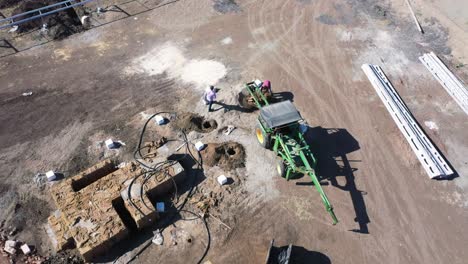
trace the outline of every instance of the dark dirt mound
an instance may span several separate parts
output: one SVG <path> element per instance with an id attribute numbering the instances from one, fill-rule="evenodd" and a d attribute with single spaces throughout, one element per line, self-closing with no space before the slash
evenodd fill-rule
<path id="1" fill-rule="evenodd" d="M 233 0 L 214 0 L 214 6 L 213 6 L 216 11 L 224 14 L 226 13 L 237 12 L 241 11 L 241 10 L 238 4 Z"/>
<path id="2" fill-rule="evenodd" d="M 81 31 L 84 29 L 75 10 L 71 8 L 42 18 L 32 20 L 19 25 L 18 32 L 26 32 L 32 30 L 42 28 L 43 23 L 47 24 L 48 30 L 47 34 L 54 39 L 62 39 L 68 36 Z M 22 1 L 17 8 L 13 11 L 13 15 L 15 15 L 30 11 L 59 2 L 56 0 L 44 0 L 40 1 L 34 0 Z M 32 13 L 14 19 L 15 22 L 38 14 L 36 13 Z M 46 11 L 51 11 L 51 9 Z"/>
<path id="3" fill-rule="evenodd" d="M 8 8 L 13 6 L 23 1 L 21 0 L 0 0 L 0 8 Z"/>
<path id="4" fill-rule="evenodd" d="M 243 108 L 250 110 L 252 110 L 256 108 L 255 104 L 251 98 L 253 98 L 252 97 L 249 92 L 245 89 L 243 89 L 238 95 L 237 97 L 239 105 Z"/>
<path id="5" fill-rule="evenodd" d="M 227 143 L 222 143 L 214 144 L 216 143 L 208 144 L 207 146 L 201 153 L 203 160 L 204 164 L 211 167 L 218 166 L 223 169 L 227 170 L 231 170 L 236 168 L 245 167 L 245 151 L 242 145 L 238 143 L 234 142 L 225 142 Z"/>
<path id="6" fill-rule="evenodd" d="M 216 129 L 217 127 L 217 122 L 214 120 L 208 120 L 206 119 L 202 116 L 192 113 L 184 113 L 177 115 L 175 122 L 176 127 L 185 131 L 195 131 L 205 133 L 210 132 Z"/>
<path id="7" fill-rule="evenodd" d="M 48 257 L 43 263 L 44 264 L 80 264 L 84 263 L 84 262 L 79 254 L 76 250 L 68 250 L 64 251 L 59 251 L 56 255 Z"/>

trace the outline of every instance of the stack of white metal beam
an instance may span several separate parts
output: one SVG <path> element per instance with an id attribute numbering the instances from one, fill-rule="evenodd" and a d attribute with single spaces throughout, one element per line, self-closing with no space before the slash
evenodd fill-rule
<path id="1" fill-rule="evenodd" d="M 423 167 L 426 171 L 430 178 L 444 178 L 448 177 L 454 173 L 442 156 L 427 137 L 415 120 L 410 111 L 387 78 L 380 67 L 375 65 L 364 64 L 361 68 L 367 76 L 382 101 L 400 130 L 410 145 Z"/>
<path id="2" fill-rule="evenodd" d="M 446 66 L 432 51 L 431 53 L 427 53 L 420 57 L 419 59 L 439 82 L 452 97 L 468 116 L 468 91 L 463 84 Z"/>

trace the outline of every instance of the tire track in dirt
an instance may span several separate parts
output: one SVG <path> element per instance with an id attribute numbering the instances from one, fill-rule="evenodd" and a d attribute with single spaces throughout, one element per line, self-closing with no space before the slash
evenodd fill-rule
<path id="1" fill-rule="evenodd" d="M 235 214 L 239 216 L 235 227 L 230 235 L 228 241 L 222 246 L 229 248 L 236 248 L 236 251 L 226 252 L 226 255 L 220 258 L 221 263 L 262 263 L 265 259 L 270 239 L 275 237 L 275 233 L 278 227 L 277 224 L 272 224 L 264 221 L 267 219 L 284 219 L 283 213 L 279 210 L 272 207 L 264 202 L 261 196 L 249 197 L 240 202 L 238 208 L 241 208 Z M 252 225 L 249 223 L 264 223 Z M 252 234 L 262 234 L 257 236 L 252 236 Z"/>
<path id="2" fill-rule="evenodd" d="M 331 86 L 329 87 L 332 88 L 326 91 L 329 92 L 330 97 L 326 97 L 331 100 L 332 100 L 334 109 L 329 109 L 333 112 L 338 112 L 337 101 L 339 101 L 339 103 L 343 104 L 344 102 L 341 97 L 341 96 L 338 95 L 337 90 L 333 89 L 333 87 L 339 87 L 339 86 L 328 83 L 327 84 Z M 319 26 L 317 30 L 313 31 L 318 33 L 314 35 L 317 37 L 313 39 L 325 39 L 322 36 L 321 28 L 324 28 Z M 327 62 L 326 53 L 327 55 L 326 50 L 323 50 L 323 56 L 316 61 Z M 328 77 L 324 79 L 332 80 L 337 78 L 335 77 L 337 76 L 332 76 L 326 71 L 321 73 Z M 345 120 L 343 119 L 351 119 L 351 122 L 353 118 L 342 118 L 338 117 L 337 119 L 336 117 L 332 119 L 336 122 L 340 122 Z M 290 50 L 294 50 L 300 52 L 301 50 L 296 47 L 299 47 L 295 45 L 294 47 L 288 49 Z M 306 72 L 306 67 L 304 67 L 304 65 L 299 64 L 304 72 L 305 70 Z M 322 43 L 320 44 L 316 44 L 316 46 L 321 46 L 327 43 Z M 322 66 L 323 64 L 325 69 L 327 67 L 326 63 L 322 63 Z M 320 105 L 316 107 L 318 107 L 322 108 L 323 107 L 327 107 L 324 105 L 320 106 Z M 316 10 L 320 10 L 322 8 L 316 8 Z M 303 56 L 303 58 L 307 58 L 307 56 Z M 391 198 L 394 195 L 390 195 Z M 307 77 L 306 80 L 308 80 Z M 358 120 L 361 121 L 363 120 Z"/>
<path id="3" fill-rule="evenodd" d="M 436 232 L 431 232 L 433 224 L 426 220 L 419 209 L 421 201 L 414 193 L 414 188 L 423 189 L 426 184 L 417 179 L 423 176 L 417 166 L 407 168 L 400 166 L 406 162 L 397 154 L 399 150 L 394 147 L 392 141 L 401 141 L 399 134 L 392 134 L 389 139 L 382 140 L 383 134 L 371 130 L 382 121 L 388 119 L 385 112 L 380 106 L 377 110 L 378 118 L 368 115 L 377 109 L 370 108 L 367 94 L 358 93 L 361 89 L 369 90 L 368 94 L 374 94 L 368 83 L 351 81 L 352 71 L 346 70 L 354 67 L 351 58 L 333 37 L 333 28 L 317 23 L 303 26 L 304 17 L 317 17 L 331 8 L 329 1 L 315 1 L 307 11 L 300 10 L 289 1 L 268 1 L 259 6 L 254 4 L 249 8 L 254 11 L 248 12 L 248 26 L 256 43 L 275 43 L 274 48 L 265 53 L 272 61 L 275 66 L 279 66 L 285 72 L 280 74 L 282 85 L 286 84 L 295 92 L 308 95 L 309 105 L 314 105 L 314 111 L 303 112 L 306 118 L 312 114 L 317 117 L 320 123 L 336 124 L 349 130 L 354 135 L 362 140 L 361 150 L 357 154 L 363 163 L 358 166 L 360 174 L 356 181 L 360 189 L 365 189 L 369 194 L 366 199 L 369 214 L 371 219 L 370 232 L 375 234 L 370 237 L 359 236 L 360 246 L 362 258 L 369 263 L 378 262 L 398 255 L 397 264 L 412 261 L 428 263 L 443 263 L 440 252 L 451 249 L 444 245 L 436 246 Z M 352 208 L 349 200 L 331 199 L 336 208 L 343 207 Z M 262 27 L 266 29 L 260 34 L 255 34 L 255 30 Z M 317 48 L 317 52 L 310 56 L 309 48 Z M 299 107 L 304 106 L 305 100 L 296 100 Z M 293 86 L 298 83 L 302 82 L 301 91 Z M 343 73 L 338 72 L 336 64 L 343 68 Z M 322 86 L 313 87 L 316 82 L 323 82 Z M 299 16 L 303 20 L 295 21 Z M 375 250 L 363 250 L 370 247 Z M 362 94 L 358 98 L 354 94 Z M 307 44 L 301 45 L 306 40 Z"/>
<path id="4" fill-rule="evenodd" d="M 288 14 L 294 13 L 292 23 L 285 22 L 280 24 L 279 27 L 273 27 L 271 33 L 265 32 L 263 39 L 259 39 L 256 34 L 252 34 L 257 42 L 278 43 L 271 51 L 268 55 L 273 59 L 275 63 L 288 73 L 290 76 L 294 77 L 295 83 L 304 83 L 309 87 L 317 87 L 311 82 L 312 77 L 320 80 L 331 86 L 328 80 L 332 78 L 323 78 L 323 69 L 327 68 L 323 66 L 318 66 L 320 61 L 327 61 L 325 60 L 314 60 L 309 58 L 302 50 L 301 45 L 297 43 L 298 37 L 298 24 L 304 22 L 305 10 L 292 6 L 290 1 L 284 1 L 280 7 L 274 6 L 274 3 L 269 3 L 268 8 L 274 9 L 276 8 L 280 9 L 279 16 L 279 21 L 286 21 Z M 260 18 L 258 24 L 253 24 L 252 16 L 249 16 L 249 29 L 253 32 L 257 28 L 263 28 L 273 24 L 277 20 L 267 20 L 263 14 L 269 12 L 263 12 L 258 15 Z M 322 116 L 332 117 L 328 111 L 322 110 L 329 105 L 322 107 L 317 107 L 316 111 Z M 330 89 L 331 96 L 335 110 L 340 102 L 337 103 L 336 94 Z M 307 89 L 313 98 L 319 98 L 319 94 L 313 89 Z M 314 34 L 314 38 L 312 40 L 321 38 L 320 31 L 318 34 Z M 266 7 L 262 5 L 262 10 Z M 292 61 L 296 63 L 288 63 Z"/>

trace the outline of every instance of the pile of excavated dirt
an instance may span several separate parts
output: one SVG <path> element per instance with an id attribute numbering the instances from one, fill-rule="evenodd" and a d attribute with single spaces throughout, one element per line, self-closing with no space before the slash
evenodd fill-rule
<path id="1" fill-rule="evenodd" d="M 14 6 L 19 3 L 23 1 L 21 0 L 0 0 L 0 8 L 8 8 Z"/>
<path id="2" fill-rule="evenodd" d="M 44 22 L 48 27 L 47 35 L 54 39 L 62 39 L 80 31 L 84 29 L 76 12 L 71 8 L 42 18 L 32 20 L 19 25 L 18 32 L 26 32 L 32 30 L 41 28 Z M 17 8 L 14 8 L 13 15 L 15 15 L 30 11 L 56 3 L 60 1 L 54 0 L 28 0 L 20 3 Z M 14 19 L 14 21 L 18 21 L 30 17 L 37 15 L 37 13 L 31 13 Z M 54 10 L 51 9 L 47 11 Z"/>
<path id="3" fill-rule="evenodd" d="M 49 257 L 43 262 L 41 263 L 46 264 L 81 264 L 85 263 L 79 254 L 76 250 L 64 250 L 66 251 L 61 251 L 59 252 L 55 255 Z"/>
<path id="4" fill-rule="evenodd" d="M 211 132 L 217 128 L 217 123 L 215 120 L 209 119 L 205 119 L 204 117 L 197 114 L 191 113 L 184 113 L 177 115 L 174 125 L 178 128 L 183 130 L 187 132 L 190 131 L 195 131 L 203 133 Z"/>
<path id="5" fill-rule="evenodd" d="M 241 144 L 234 142 L 228 142 L 224 143 L 216 143 L 208 144 L 207 146 L 201 153 L 203 160 L 203 164 L 211 167 L 218 166 L 225 170 L 231 170 L 245 166 L 245 152 L 244 148 Z"/>

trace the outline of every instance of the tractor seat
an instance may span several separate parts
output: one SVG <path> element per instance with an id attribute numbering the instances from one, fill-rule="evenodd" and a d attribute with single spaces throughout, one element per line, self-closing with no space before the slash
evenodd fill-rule
<path id="1" fill-rule="evenodd" d="M 289 101 L 285 101 L 277 103 L 262 107 L 260 111 L 260 115 L 261 117 L 269 128 L 275 128 L 300 121 L 302 118 L 299 113 L 295 106 Z"/>

